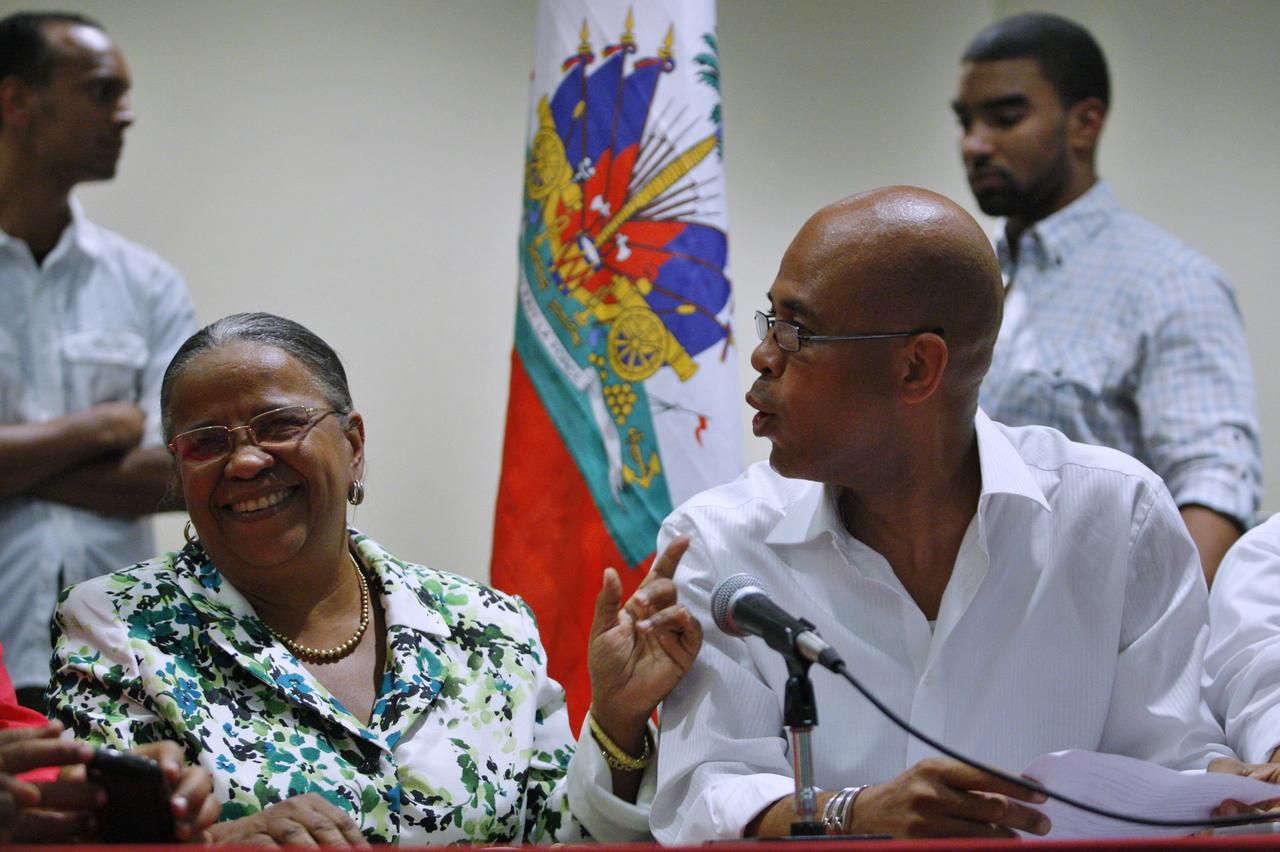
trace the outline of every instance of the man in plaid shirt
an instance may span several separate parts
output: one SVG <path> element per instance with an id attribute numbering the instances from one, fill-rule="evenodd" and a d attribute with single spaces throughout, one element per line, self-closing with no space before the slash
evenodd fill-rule
<path id="1" fill-rule="evenodd" d="M 1001 20 L 979 34 L 964 53 L 954 111 L 962 127 L 961 151 L 971 189 L 984 213 L 1006 217 L 995 241 L 1006 281 L 1005 313 L 991 368 L 982 387 L 981 406 L 994 419 L 1013 425 L 1042 424 L 1056 427 L 1074 440 L 1114 447 L 1140 459 L 1165 480 L 1198 547 L 1209 581 L 1226 550 L 1250 524 L 1261 497 L 1261 468 L 1253 377 L 1234 291 L 1220 269 L 1168 233 L 1122 208 L 1096 170 L 1095 156 L 1109 105 L 1109 78 L 1101 49 L 1085 28 L 1055 15 L 1032 13 Z"/>

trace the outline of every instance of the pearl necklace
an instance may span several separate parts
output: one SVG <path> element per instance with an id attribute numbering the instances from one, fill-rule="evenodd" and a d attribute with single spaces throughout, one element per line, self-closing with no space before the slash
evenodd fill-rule
<path id="1" fill-rule="evenodd" d="M 353 555 L 349 554 L 360 585 L 361 597 L 361 614 L 359 623 L 354 635 L 339 645 L 324 649 L 311 648 L 281 634 L 264 621 L 270 634 L 284 645 L 295 657 L 304 662 L 326 663 L 336 661 L 348 655 L 356 648 L 370 623 L 370 599 L 367 582 L 363 572 Z"/>

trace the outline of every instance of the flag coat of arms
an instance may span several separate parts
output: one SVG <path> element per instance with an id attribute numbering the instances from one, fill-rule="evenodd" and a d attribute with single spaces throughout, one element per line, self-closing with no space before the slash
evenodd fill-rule
<path id="1" fill-rule="evenodd" d="M 537 615 L 553 675 L 566 687 L 575 724 L 589 702 L 586 643 L 602 569 L 616 566 L 630 595 L 651 562 L 660 520 L 691 494 L 735 477 L 741 470 L 740 426 L 722 164 L 718 54 L 713 0 L 543 0 L 539 7 L 526 149 L 515 334 L 502 470 L 495 519 L 491 580 L 496 587 L 522 595 Z"/>

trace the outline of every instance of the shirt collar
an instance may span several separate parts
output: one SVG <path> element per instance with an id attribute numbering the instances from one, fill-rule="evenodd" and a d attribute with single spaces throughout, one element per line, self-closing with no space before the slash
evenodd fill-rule
<path id="1" fill-rule="evenodd" d="M 59 238 L 46 260 L 64 255 L 74 246 L 77 251 L 96 259 L 102 251 L 103 241 L 98 231 L 86 217 L 81 204 L 74 197 L 69 199 L 71 219 Z M 17 238 L 0 229 L 0 246 L 18 242 Z"/>
<path id="2" fill-rule="evenodd" d="M 993 495 L 1008 495 L 1024 498 L 1037 503 L 1047 510 L 1052 511 L 1045 495 L 1028 470 L 1027 464 L 998 425 L 979 408 L 975 418 L 975 429 L 977 437 L 981 478 L 982 482 L 979 503 L 980 514 Z"/>
<path id="3" fill-rule="evenodd" d="M 429 595 L 424 599 L 420 585 L 411 581 L 404 563 L 388 552 L 374 540 L 352 528 L 348 530 L 357 554 L 384 590 L 388 624 L 404 624 L 419 632 L 446 637 L 451 631 L 440 611 L 445 602 Z M 236 588 L 222 577 L 203 548 L 197 545 L 187 545 L 175 561 L 174 569 L 185 586 L 193 605 L 214 620 L 232 618 L 226 625 L 228 631 L 245 630 L 254 639 L 266 641 L 265 628 L 234 624 L 235 619 L 261 624 L 251 605 Z"/>
<path id="4" fill-rule="evenodd" d="M 980 408 L 975 418 L 981 477 L 981 490 L 979 498 L 979 514 L 983 512 L 993 495 L 1008 495 L 1028 499 L 1051 511 L 1050 506 L 1042 490 L 1032 477 L 1025 462 L 1004 433 Z M 835 536 L 847 534 L 837 507 L 838 487 L 813 482 L 800 483 L 797 498 L 781 509 L 781 515 L 766 537 L 766 544 L 801 544 L 816 540 L 825 532 Z"/>
<path id="5" fill-rule="evenodd" d="M 1018 255 L 1021 261 L 1033 263 L 1041 269 L 1058 263 L 1078 245 L 1086 242 L 1104 228 L 1120 207 L 1108 184 L 1100 178 L 1091 188 L 1073 202 L 1024 231 L 1019 240 Z M 1006 221 L 1001 221 L 996 236 L 996 249 L 1003 271 L 1010 276 L 1014 264 L 1006 233 Z"/>
<path id="6" fill-rule="evenodd" d="M 838 491 L 836 487 L 815 482 L 797 482 L 799 492 L 794 500 L 781 509 L 781 516 L 766 537 L 766 544 L 799 544 L 815 540 L 825 533 L 837 536 L 844 528 L 836 505 Z"/>
<path id="7" fill-rule="evenodd" d="M 102 239 L 97 230 L 87 218 L 80 203 L 75 198 L 71 198 L 69 202 L 71 213 L 71 221 L 59 242 L 69 239 L 80 251 L 91 257 L 96 257 L 100 254 L 102 247 Z"/>
<path id="8" fill-rule="evenodd" d="M 351 539 L 361 559 L 383 586 L 387 611 L 387 624 L 411 626 L 417 632 L 437 636 L 449 636 L 451 631 L 440 610 L 448 606 L 442 596 L 432 596 L 421 587 L 421 583 L 408 579 L 405 564 L 387 551 L 374 540 L 350 528 Z"/>

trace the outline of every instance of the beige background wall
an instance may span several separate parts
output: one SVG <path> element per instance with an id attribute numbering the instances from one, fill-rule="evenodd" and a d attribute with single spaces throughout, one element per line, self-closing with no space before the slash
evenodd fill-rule
<path id="1" fill-rule="evenodd" d="M 486 577 L 514 315 L 515 258 L 534 0 L 427 2 L 231 2 L 227 0 L 93 0 L 70 4 L 102 19 L 133 67 L 137 118 L 117 181 L 79 192 L 93 218 L 155 248 L 185 272 L 202 322 L 237 310 L 268 309 L 310 324 L 344 355 L 369 434 L 369 498 L 355 522 L 404 556 L 475 576 Z M 1274 275 L 1267 255 L 1279 233 L 1280 5 L 1268 0 L 1083 2 L 720 0 L 720 23 L 731 253 L 741 342 L 750 344 L 750 313 L 761 304 L 783 249 L 802 220 L 821 204 L 861 189 L 902 181 L 930 187 L 973 206 L 960 172 L 949 110 L 958 55 L 971 35 L 996 17 L 1025 8 L 1057 9 L 1094 29 L 1110 59 L 1117 97 L 1102 149 L 1102 171 L 1129 205 L 1170 228 L 1225 267 L 1238 288 L 1259 380 L 1267 481 L 1280 496 L 1280 379 L 1270 367 L 1280 356 Z M 160 520 L 161 544 L 177 544 L 181 518 Z M 744 419 L 747 462 L 767 455 Z M 751 378 L 745 348 L 739 352 L 744 388 Z M 0 0 L 0 13 L 22 7 Z"/>

